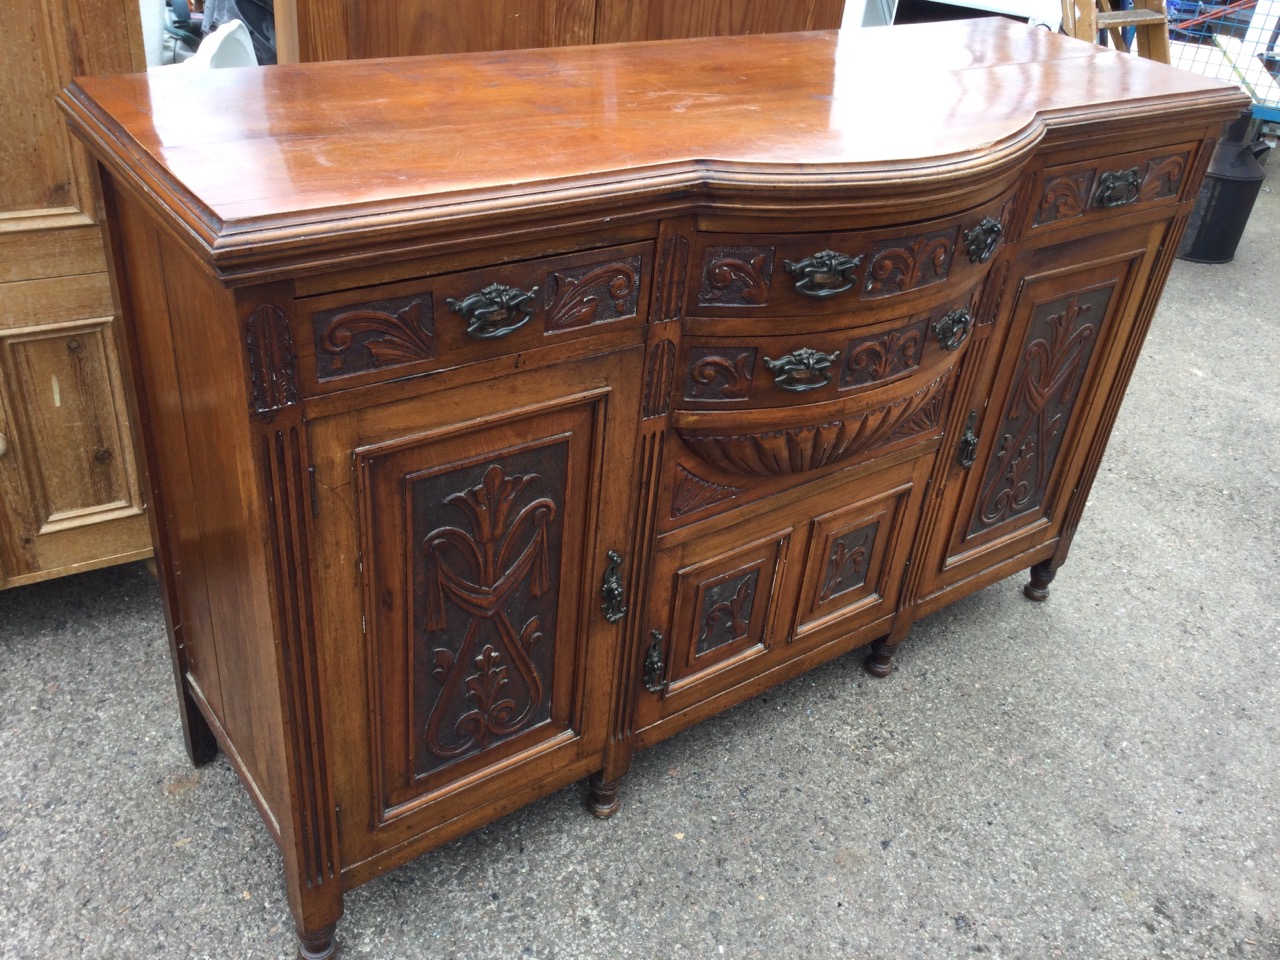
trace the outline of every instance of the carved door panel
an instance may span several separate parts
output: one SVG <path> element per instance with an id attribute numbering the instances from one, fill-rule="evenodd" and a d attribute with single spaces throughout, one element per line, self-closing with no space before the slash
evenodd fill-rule
<path id="1" fill-rule="evenodd" d="M 541 781 L 580 778 L 600 767 L 610 726 L 609 706 L 618 669 L 619 617 L 632 572 L 628 561 L 632 455 L 638 422 L 640 350 L 634 349 L 392 404 L 312 428 L 319 484 L 354 470 L 354 499 L 329 515 L 359 514 L 359 538 L 347 527 L 323 530 L 320 630 L 332 641 L 334 697 L 348 698 L 368 689 L 368 731 L 333 731 L 347 778 L 359 772 L 359 793 L 341 799 L 357 823 L 369 823 L 376 836 L 351 831 L 343 860 L 361 860 L 423 831 L 423 816 L 440 823 Z M 334 559 L 348 554 L 352 543 L 363 557 L 363 612 L 368 645 L 362 661 L 350 641 L 352 611 L 340 595 Z M 602 588 L 617 567 L 621 567 L 616 603 Z M 346 455 L 334 449 L 334 433 L 345 436 Z M 368 685 L 344 681 L 364 673 Z M 331 512 L 323 493 L 319 510 Z"/>
<path id="2" fill-rule="evenodd" d="M 924 455 L 771 512 L 736 523 L 710 535 L 697 534 L 659 551 L 651 586 L 648 649 L 642 680 L 646 690 L 638 705 L 637 729 L 650 731 L 650 740 L 684 725 L 713 698 L 742 699 L 782 677 L 761 678 L 827 646 L 831 655 L 886 634 L 895 609 L 907 554 L 916 531 L 932 455 Z"/>
<path id="3" fill-rule="evenodd" d="M 136 476 L 112 330 L 113 307 L 89 166 L 80 146 L 73 142 L 54 103 L 54 94 L 73 76 L 143 68 L 137 3 L 118 0 L 68 4 L 39 0 L 6 6 L 5 28 L 0 34 L 0 125 L 6 133 L 0 143 L 0 402 L 0 588 L 148 554 L 150 539 Z"/>
<path id="4" fill-rule="evenodd" d="M 1050 541 L 1061 535 L 1067 503 L 1081 477 L 1091 447 L 1107 440 L 1098 433 L 1102 407 L 1081 401 L 1082 397 L 1106 397 L 1094 384 L 1114 378 L 1143 282 L 1157 253 L 1164 223 L 1117 232 L 1105 245 L 1088 241 L 1037 250 L 1027 256 L 1029 269 L 1012 298 L 1009 332 L 1002 351 L 993 351 L 981 380 L 994 383 L 985 412 L 975 409 L 967 426 L 967 450 L 953 451 L 949 486 L 960 488 L 944 527 L 931 545 L 922 594 L 938 592 L 977 571 Z"/>

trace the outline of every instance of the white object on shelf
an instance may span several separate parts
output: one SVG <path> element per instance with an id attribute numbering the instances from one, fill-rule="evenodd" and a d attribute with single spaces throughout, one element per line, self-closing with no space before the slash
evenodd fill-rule
<path id="1" fill-rule="evenodd" d="M 181 63 L 147 68 L 151 70 L 188 69 L 213 69 L 233 67 L 258 66 L 248 28 L 240 20 L 231 20 L 221 25 L 212 33 L 205 37 L 194 55 Z"/>

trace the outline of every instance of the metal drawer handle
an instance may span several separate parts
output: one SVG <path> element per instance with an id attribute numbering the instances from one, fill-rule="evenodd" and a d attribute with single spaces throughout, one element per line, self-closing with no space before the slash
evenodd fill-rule
<path id="1" fill-rule="evenodd" d="M 824 250 L 796 263 L 784 260 L 784 267 L 795 279 L 795 290 L 813 298 L 825 298 L 852 289 L 857 283 L 854 273 L 863 260 L 863 256 L 854 257 L 832 250 Z"/>
<path id="2" fill-rule="evenodd" d="M 1140 197 L 1141 177 L 1138 166 L 1122 171 L 1108 171 L 1103 173 L 1099 180 L 1099 188 L 1095 196 L 1095 205 L 1104 208 L 1113 208 L 1132 203 Z"/>
<path id="3" fill-rule="evenodd" d="M 447 305 L 467 322 L 466 334 L 474 339 L 484 340 L 504 337 L 523 326 L 533 317 L 536 306 L 533 301 L 539 288 L 535 286 L 528 292 L 498 283 L 494 283 L 460 300 L 446 298 Z"/>
<path id="4" fill-rule="evenodd" d="M 1003 227 L 999 221 L 991 217 L 984 217 L 975 228 L 964 232 L 963 239 L 970 262 L 975 263 L 986 263 L 998 247 L 1003 235 Z"/>
<path id="5" fill-rule="evenodd" d="M 958 349 L 968 340 L 973 324 L 973 317 L 966 308 L 960 308 L 949 312 L 933 325 L 932 330 L 943 350 L 954 351 Z"/>
<path id="6" fill-rule="evenodd" d="M 765 365 L 774 375 L 774 382 L 777 387 L 793 392 L 803 392 L 821 388 L 830 383 L 832 379 L 830 369 L 840 358 L 840 350 L 827 354 L 809 348 L 801 348 L 778 359 L 764 358 Z"/>

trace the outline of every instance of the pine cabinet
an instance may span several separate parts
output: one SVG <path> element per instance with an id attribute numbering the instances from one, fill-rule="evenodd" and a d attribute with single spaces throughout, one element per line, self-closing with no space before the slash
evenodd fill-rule
<path id="1" fill-rule="evenodd" d="M 874 31 L 724 38 L 500 54 L 224 72 L 207 90 L 170 77 L 81 79 L 60 101 L 99 164 L 117 290 L 188 747 L 197 763 L 224 749 L 279 842 L 302 956 L 329 957 L 346 890 L 553 790 L 586 777 L 591 812 L 612 816 L 634 752 L 826 660 L 861 648 L 878 676 L 920 616 L 1027 568 L 1027 597 L 1041 601 L 1066 555 L 1218 131 L 1246 102 L 1236 88 L 998 19 Z M 871 107 L 864 93 L 887 77 L 910 77 L 892 110 Z"/>

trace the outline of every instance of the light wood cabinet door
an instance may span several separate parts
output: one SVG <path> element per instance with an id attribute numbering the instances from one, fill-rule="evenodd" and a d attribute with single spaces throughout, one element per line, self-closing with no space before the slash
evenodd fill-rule
<path id="1" fill-rule="evenodd" d="M 53 98 L 73 75 L 134 71 L 144 68 L 137 4 L 128 0 L 90 0 L 72 5 L 38 0 L 6 7 L 5 28 L 0 34 L 0 182 L 0 588 L 148 555 L 151 544 L 143 511 L 114 339 L 112 299 L 88 160 L 77 142 L 73 143 Z"/>

